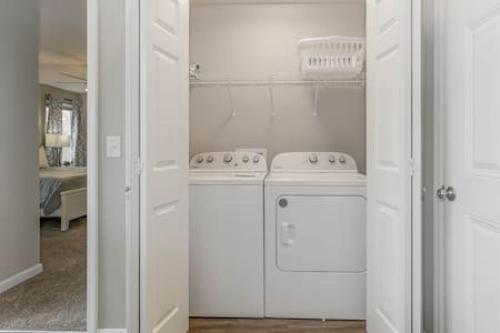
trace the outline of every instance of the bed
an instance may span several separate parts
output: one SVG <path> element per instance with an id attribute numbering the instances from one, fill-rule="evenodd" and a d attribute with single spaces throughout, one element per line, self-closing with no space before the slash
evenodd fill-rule
<path id="1" fill-rule="evenodd" d="M 87 176 L 86 169 L 82 168 L 65 168 L 48 168 L 40 169 L 40 203 L 41 217 L 46 218 L 57 217 L 61 219 L 61 231 L 65 231 L 69 229 L 70 221 L 87 215 Z"/>

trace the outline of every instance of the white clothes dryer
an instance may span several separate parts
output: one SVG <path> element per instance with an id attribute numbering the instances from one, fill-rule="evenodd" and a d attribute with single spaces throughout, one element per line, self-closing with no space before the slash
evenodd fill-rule
<path id="1" fill-rule="evenodd" d="M 265 317 L 337 319 L 363 320 L 366 316 L 366 177 L 358 172 L 355 160 L 349 154 L 318 152 L 316 153 L 287 153 L 276 156 L 272 163 L 270 172 L 265 182 Z"/>
<path id="2" fill-rule="evenodd" d="M 264 274 L 263 231 L 264 217 L 263 181 L 267 173 L 267 165 L 265 159 L 257 153 L 247 152 L 216 152 L 199 154 L 193 157 L 190 168 L 190 315 L 196 317 L 264 317 Z"/>

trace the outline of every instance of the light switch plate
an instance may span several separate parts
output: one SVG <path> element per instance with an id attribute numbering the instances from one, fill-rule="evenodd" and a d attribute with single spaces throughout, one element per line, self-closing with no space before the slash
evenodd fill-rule
<path id="1" fill-rule="evenodd" d="M 106 154 L 108 158 L 120 158 L 121 156 L 121 137 L 119 136 L 107 136 L 106 139 Z"/>

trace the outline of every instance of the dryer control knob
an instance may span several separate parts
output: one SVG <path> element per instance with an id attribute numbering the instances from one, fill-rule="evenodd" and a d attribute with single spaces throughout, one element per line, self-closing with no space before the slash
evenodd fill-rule
<path id="1" fill-rule="evenodd" d="M 248 155 L 244 155 L 242 159 L 242 160 L 244 163 L 248 163 L 250 159 L 249 159 Z"/>
<path id="2" fill-rule="evenodd" d="M 204 161 L 204 159 L 202 155 L 199 155 L 196 160 L 197 163 L 200 164 Z"/>
<path id="3" fill-rule="evenodd" d="M 207 163 L 211 163 L 215 160 L 214 159 L 213 155 L 208 155 L 207 158 Z"/>
<path id="4" fill-rule="evenodd" d="M 342 164 L 345 164 L 346 163 L 346 159 L 345 156 L 341 155 L 339 158 L 339 162 Z"/>
<path id="5" fill-rule="evenodd" d="M 333 164 L 334 163 L 336 162 L 336 159 L 334 155 L 331 155 L 329 158 L 329 162 Z"/>
<path id="6" fill-rule="evenodd" d="M 224 157 L 224 159 L 223 159 L 225 163 L 230 163 L 233 159 L 233 158 L 231 154 L 225 154 Z"/>
<path id="7" fill-rule="evenodd" d="M 311 154 L 309 157 L 309 162 L 313 164 L 319 163 L 318 162 L 318 156 L 315 154 Z"/>
<path id="8" fill-rule="evenodd" d="M 260 156 L 259 155 L 255 155 L 253 158 L 253 163 L 259 163 L 260 159 Z"/>

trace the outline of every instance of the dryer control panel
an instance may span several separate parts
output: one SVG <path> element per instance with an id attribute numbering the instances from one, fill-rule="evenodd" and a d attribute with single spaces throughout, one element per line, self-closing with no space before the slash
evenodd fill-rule
<path id="1" fill-rule="evenodd" d="M 272 161 L 271 172 L 284 172 L 288 173 L 313 172 L 357 172 L 358 170 L 357 165 L 353 157 L 348 154 L 340 152 L 294 152 L 290 153 L 285 153 L 277 155 Z"/>
<path id="2" fill-rule="evenodd" d="M 267 164 L 265 158 L 261 155 L 254 152 L 236 151 L 234 152 L 215 152 L 201 153 L 196 155 L 191 159 L 190 166 L 191 170 L 210 171 L 218 171 L 216 172 L 225 171 L 232 172 L 236 171 L 243 172 L 241 171 L 250 172 L 267 172 Z"/>

